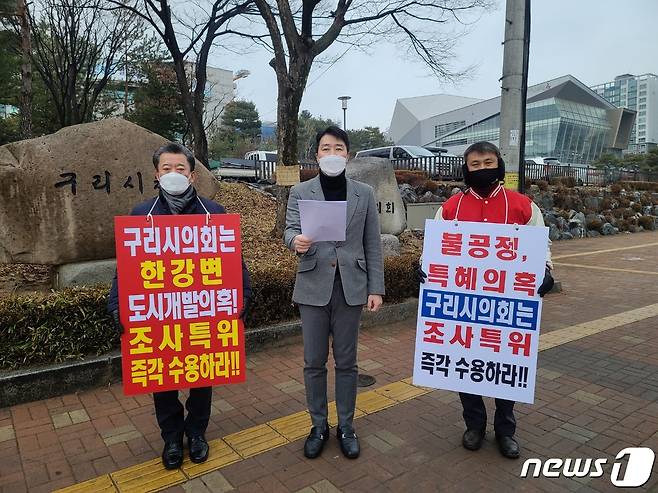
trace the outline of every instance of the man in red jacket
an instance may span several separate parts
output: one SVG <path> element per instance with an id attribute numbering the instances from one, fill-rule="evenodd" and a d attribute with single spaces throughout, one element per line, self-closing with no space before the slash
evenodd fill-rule
<path id="1" fill-rule="evenodd" d="M 461 221 L 544 226 L 543 216 L 538 206 L 523 194 L 505 188 L 500 184 L 504 181 L 505 171 L 504 162 L 498 148 L 489 142 L 477 142 L 468 147 L 464 153 L 463 175 L 467 187 L 464 191 L 452 196 L 437 212 L 434 220 L 456 220 Z M 460 392 L 464 418 L 467 429 L 463 436 L 462 444 L 467 450 L 479 450 L 485 437 L 487 415 L 482 396 Z M 500 452 L 504 456 L 510 458 L 519 458 L 520 448 L 514 437 L 516 422 L 513 411 L 514 401 L 495 399 L 496 409 L 494 420 L 494 429 Z M 549 246 L 544 280 L 537 291 L 542 298 L 552 288 L 554 283 L 551 273 L 552 266 L 549 240 Z M 426 275 L 420 268 L 418 274 L 420 282 L 424 282 Z"/>

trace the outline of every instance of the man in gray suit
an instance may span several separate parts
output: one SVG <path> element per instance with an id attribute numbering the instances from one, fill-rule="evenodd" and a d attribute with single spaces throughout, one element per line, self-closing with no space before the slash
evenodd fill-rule
<path id="1" fill-rule="evenodd" d="M 296 252 L 299 260 L 293 297 L 293 301 L 298 304 L 302 320 L 304 351 L 304 374 L 307 402 L 312 421 L 312 428 L 303 448 L 305 456 L 312 459 L 319 456 L 329 436 L 327 401 L 327 364 L 329 339 L 331 334 L 335 364 L 336 396 L 338 420 L 337 437 L 344 455 L 349 458 L 358 458 L 360 448 L 353 426 L 357 384 L 357 354 L 358 332 L 363 304 L 371 311 L 377 311 L 381 305 L 384 292 L 384 281 L 379 219 L 373 188 L 368 185 L 345 177 L 345 168 L 349 151 L 349 136 L 338 127 L 332 126 L 317 134 L 317 158 L 320 168 L 319 176 L 292 187 L 288 203 L 284 239 L 286 246 Z M 298 200 L 347 201 L 346 234 L 345 241 L 327 241 L 315 242 L 303 235 L 301 230 Z"/>

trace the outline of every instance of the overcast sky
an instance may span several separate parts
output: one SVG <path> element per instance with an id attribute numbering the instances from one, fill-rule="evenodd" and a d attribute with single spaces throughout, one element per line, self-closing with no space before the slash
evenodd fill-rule
<path id="1" fill-rule="evenodd" d="M 365 126 L 379 126 L 383 131 L 389 127 L 396 100 L 400 98 L 442 93 L 487 99 L 501 94 L 499 80 L 502 69 L 505 0 L 496 0 L 497 7 L 483 15 L 460 41 L 456 50 L 456 67 L 477 66 L 470 78 L 456 84 L 445 84 L 429 74 L 425 66 L 411 59 L 385 42 L 380 43 L 367 55 L 353 48 L 327 71 L 328 65 L 318 65 L 311 74 L 301 107 L 315 115 L 342 121 L 342 112 L 337 96 L 351 95 L 347 115 L 348 128 L 361 128 Z M 606 82 L 623 73 L 643 74 L 649 72 L 658 73 L 658 0 L 533 0 L 529 84 L 535 84 L 569 73 L 588 85 Z M 255 101 L 262 120 L 276 121 L 276 81 L 273 69 L 267 65 L 271 56 L 261 51 L 239 57 L 217 54 L 210 64 L 232 70 L 247 69 L 252 73 L 249 77 L 237 81 L 237 98 Z M 332 54 L 345 52 L 346 46 L 339 46 Z"/>

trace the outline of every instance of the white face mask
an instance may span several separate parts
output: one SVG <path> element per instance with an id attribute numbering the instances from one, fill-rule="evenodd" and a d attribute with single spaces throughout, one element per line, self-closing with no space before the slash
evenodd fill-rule
<path id="1" fill-rule="evenodd" d="M 347 160 L 344 156 L 336 155 L 328 155 L 319 159 L 318 162 L 320 168 L 323 173 L 328 176 L 333 177 L 340 175 L 345 169 Z"/>
<path id="2" fill-rule="evenodd" d="M 159 177 L 159 185 L 164 191 L 172 195 L 180 195 L 188 189 L 190 185 L 189 179 L 184 175 L 180 173 L 171 171 Z"/>

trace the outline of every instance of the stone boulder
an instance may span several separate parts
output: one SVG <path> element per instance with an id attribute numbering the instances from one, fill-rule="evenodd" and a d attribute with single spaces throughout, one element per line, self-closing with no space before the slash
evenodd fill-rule
<path id="1" fill-rule="evenodd" d="M 406 227 L 406 218 L 404 204 L 396 180 L 393 166 L 389 159 L 367 157 L 350 160 L 347 166 L 346 177 L 368 184 L 374 188 L 380 220 L 382 234 L 400 235 Z"/>
<path id="2" fill-rule="evenodd" d="M 414 203 L 418 201 L 418 197 L 414 188 L 410 184 L 404 183 L 399 185 L 398 186 L 399 190 L 404 203 Z"/>
<path id="3" fill-rule="evenodd" d="M 556 241 L 560 239 L 561 232 L 559 228 L 554 224 L 550 224 L 549 227 L 549 239 L 552 241 Z"/>
<path id="4" fill-rule="evenodd" d="M 603 220 L 602 221 L 600 215 L 591 213 L 585 216 L 585 223 L 588 224 L 598 221 L 606 222 Z"/>
<path id="5" fill-rule="evenodd" d="M 535 203 L 543 210 L 551 210 L 554 206 L 554 200 L 553 193 L 549 192 L 539 192 L 535 197 Z"/>
<path id="6" fill-rule="evenodd" d="M 381 239 L 383 255 L 384 258 L 395 256 L 400 256 L 400 242 L 397 236 L 389 234 L 382 234 Z"/>
<path id="7" fill-rule="evenodd" d="M 561 216 L 559 216 L 558 215 L 556 224 L 560 230 L 563 230 L 567 228 L 568 224 L 568 222 Z"/>
<path id="8" fill-rule="evenodd" d="M 602 226 L 601 230 L 601 234 L 604 235 L 614 235 L 619 233 L 619 229 L 615 227 L 611 224 L 610 223 L 606 223 Z"/>
<path id="9" fill-rule="evenodd" d="M 579 227 L 574 227 L 570 229 L 570 234 L 575 238 L 582 238 L 585 236 L 586 232 L 585 228 L 578 226 Z"/>
<path id="10" fill-rule="evenodd" d="M 0 263 L 27 263 L 57 265 L 81 261 L 107 259 L 115 256 L 114 230 L 114 215 L 128 215 L 133 206 L 156 195 L 152 154 L 160 146 L 167 143 L 167 139 L 122 119 L 110 119 L 97 122 L 67 127 L 51 135 L 0 146 Z M 213 198 L 218 190 L 218 182 L 198 160 L 195 186 L 201 196 Z"/>
<path id="11" fill-rule="evenodd" d="M 591 210 L 597 211 L 600 209 L 602 198 L 597 196 L 589 196 L 584 199 L 584 203 L 585 207 Z"/>
<path id="12" fill-rule="evenodd" d="M 577 213 L 573 215 L 570 219 L 570 223 L 575 223 L 579 225 L 584 225 L 586 222 L 586 218 L 583 212 L 577 212 Z"/>
<path id="13" fill-rule="evenodd" d="M 417 202 L 422 203 L 432 203 L 441 201 L 441 197 L 432 193 L 432 192 L 428 191 L 420 197 Z"/>
<path id="14" fill-rule="evenodd" d="M 90 286 L 102 283 L 106 284 L 111 282 L 115 273 L 116 265 L 115 259 L 109 260 L 101 260 L 73 263 L 62 265 L 56 268 L 52 286 L 56 289 L 61 289 L 74 286 Z"/>

